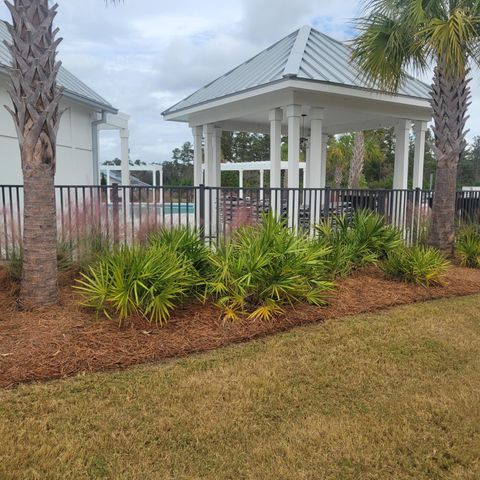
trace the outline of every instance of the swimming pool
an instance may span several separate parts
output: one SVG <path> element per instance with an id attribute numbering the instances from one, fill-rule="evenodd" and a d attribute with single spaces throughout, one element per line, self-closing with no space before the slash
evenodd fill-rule
<path id="1" fill-rule="evenodd" d="M 195 214 L 195 203 L 181 203 L 175 202 L 160 204 L 141 202 L 143 203 L 134 202 L 129 205 L 130 210 L 134 213 L 142 212 L 142 214 L 146 214 L 147 212 L 154 215 L 156 214 L 160 216 L 162 215 L 181 214 Z M 110 203 L 110 209 L 112 206 Z M 121 203 L 120 206 L 121 209 Z"/>

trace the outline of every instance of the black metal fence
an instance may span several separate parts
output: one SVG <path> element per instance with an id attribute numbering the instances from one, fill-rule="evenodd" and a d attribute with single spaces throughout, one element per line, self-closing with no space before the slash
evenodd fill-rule
<path id="1" fill-rule="evenodd" d="M 162 227 L 173 228 L 183 225 L 198 229 L 208 242 L 213 243 L 230 235 L 238 226 L 259 222 L 264 212 L 273 212 L 287 222 L 288 226 L 315 235 L 314 225 L 322 220 L 340 215 L 351 216 L 355 210 L 367 210 L 379 213 L 389 223 L 400 227 L 407 243 L 416 243 L 426 236 L 433 200 L 433 192 L 424 190 L 302 189 L 274 188 L 184 187 L 126 187 L 115 185 L 111 186 L 57 186 L 56 191 L 59 240 L 68 242 L 75 248 L 81 248 L 82 239 L 96 234 L 112 244 L 131 244 L 143 242 L 149 233 Z M 21 250 L 23 214 L 23 186 L 0 186 L 0 259 L 7 259 Z M 457 221 L 462 222 L 478 222 L 480 218 L 480 191 L 465 191 L 457 193 L 456 207 Z"/>

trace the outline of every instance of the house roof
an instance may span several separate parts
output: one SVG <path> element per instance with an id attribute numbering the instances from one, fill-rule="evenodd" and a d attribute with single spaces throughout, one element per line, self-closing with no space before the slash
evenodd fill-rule
<path id="1" fill-rule="evenodd" d="M 217 99 L 235 95 L 245 91 L 293 78 L 298 80 L 313 81 L 363 89 L 376 90 L 366 79 L 360 70 L 351 60 L 352 49 L 347 45 L 328 36 L 309 26 L 304 26 L 284 38 L 244 63 L 210 83 L 164 112 L 165 115 Z M 429 87 L 422 82 L 412 77 L 408 77 L 398 91 L 399 95 L 423 99 L 429 98 Z"/>
<path id="2" fill-rule="evenodd" d="M 83 103 L 85 103 L 97 108 L 113 113 L 117 113 L 117 110 L 106 100 L 98 94 L 65 68 L 61 67 L 58 73 L 58 82 L 59 86 L 63 87 L 65 95 Z M 11 55 L 7 47 L 4 42 L 11 42 L 11 37 L 5 22 L 0 20 L 0 70 L 6 70 L 11 64 Z"/>

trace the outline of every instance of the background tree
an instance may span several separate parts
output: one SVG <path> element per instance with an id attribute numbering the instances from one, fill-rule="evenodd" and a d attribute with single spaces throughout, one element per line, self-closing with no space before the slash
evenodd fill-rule
<path id="1" fill-rule="evenodd" d="M 353 43 L 353 58 L 373 83 L 394 92 L 407 78 L 408 68 L 423 72 L 430 66 L 434 67 L 433 82 L 430 94 L 433 113 L 435 142 L 434 147 L 437 164 L 434 201 L 429 239 L 429 243 L 449 254 L 453 253 L 455 229 L 455 204 L 457 169 L 460 157 L 466 146 L 465 127 L 470 96 L 469 79 L 469 63 L 479 64 L 480 58 L 479 44 L 480 36 L 480 2 L 476 0 L 365 0 L 366 11 L 365 16 L 357 20 L 357 25 L 360 33 Z"/>
<path id="2" fill-rule="evenodd" d="M 480 186 L 480 137 L 476 136 L 467 148 L 461 158 L 459 162 L 457 180 L 457 182 L 460 187 L 467 186 Z"/>
<path id="3" fill-rule="evenodd" d="M 353 136 L 349 134 L 336 137 L 332 137 L 329 142 L 327 149 L 327 172 L 331 177 L 331 181 L 336 189 L 342 186 L 343 179 L 351 160 L 353 149 Z"/>
<path id="4" fill-rule="evenodd" d="M 270 139 L 269 135 L 241 132 L 223 132 L 222 137 L 222 152 L 224 160 L 228 162 L 252 162 L 269 160 L 270 156 Z"/>
<path id="5" fill-rule="evenodd" d="M 222 161 L 229 162 L 253 162 L 269 160 L 270 156 L 270 139 L 269 135 L 241 132 L 223 132 L 221 144 L 222 154 Z M 222 174 L 222 185 L 225 186 L 237 187 L 239 182 L 238 176 L 238 172 L 223 171 Z M 246 188 L 251 187 L 257 187 L 259 183 L 259 176 L 258 172 L 251 171 L 244 172 L 244 185 Z M 269 175 L 266 171 L 265 182 L 269 182 Z"/>
<path id="6" fill-rule="evenodd" d="M 353 150 L 350 163 L 348 183 L 348 187 L 351 188 L 356 189 L 360 188 L 360 179 L 363 169 L 365 161 L 365 138 L 363 132 L 357 132 L 354 136 Z"/>
<path id="7" fill-rule="evenodd" d="M 192 163 L 194 158 L 194 149 L 192 143 L 187 141 L 179 148 L 175 148 L 172 152 L 172 160 L 177 163 L 186 164 Z"/>
<path id="8" fill-rule="evenodd" d="M 379 129 L 377 130 L 365 132 L 367 139 L 372 137 L 372 151 L 366 158 L 364 168 L 364 175 L 365 181 L 369 188 L 380 188 L 385 189 L 392 188 L 393 184 L 393 178 L 395 149 L 393 129 Z"/>

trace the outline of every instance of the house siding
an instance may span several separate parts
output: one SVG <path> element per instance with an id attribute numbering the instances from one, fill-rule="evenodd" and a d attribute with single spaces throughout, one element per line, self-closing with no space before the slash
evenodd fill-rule
<path id="1" fill-rule="evenodd" d="M 55 181 L 56 185 L 70 185 L 81 184 L 90 185 L 95 183 L 92 147 L 92 130 L 91 125 L 96 111 L 78 103 L 63 98 L 60 109 L 67 109 L 62 117 L 57 139 L 57 169 Z M 0 108 L 0 185 L 19 185 L 23 184 L 19 150 L 17 136 L 11 116 L 4 108 Z M 8 95 L 6 79 L 0 77 L 0 105 L 12 105 Z"/>

